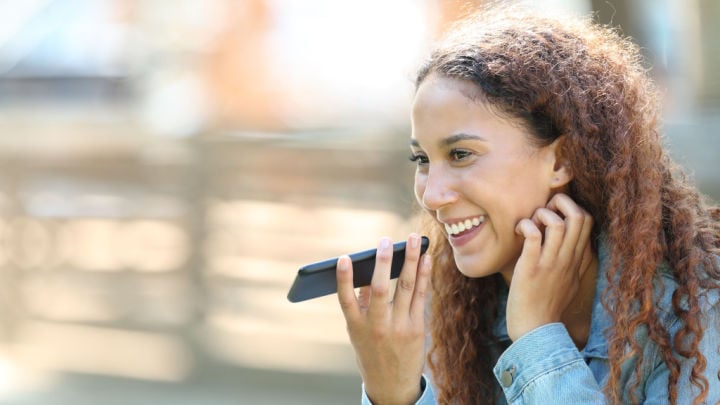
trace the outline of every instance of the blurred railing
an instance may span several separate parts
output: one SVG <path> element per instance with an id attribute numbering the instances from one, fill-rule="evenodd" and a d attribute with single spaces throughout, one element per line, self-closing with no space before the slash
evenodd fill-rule
<path id="1" fill-rule="evenodd" d="M 348 343 L 342 317 L 333 296 L 291 305 L 284 297 L 300 264 L 372 246 L 382 234 L 403 239 L 412 228 L 411 166 L 407 161 L 406 133 L 323 131 L 282 134 L 215 134 L 183 139 L 160 139 L 129 134 L 115 136 L 100 119 L 70 123 L 64 117 L 49 131 L 18 132 L 2 138 L 0 165 L 0 268 L 2 292 L 0 354 L 18 375 L 66 372 L 175 383 L 193 380 L 211 364 L 289 372 L 355 375 L 354 357 Z M 33 125 L 31 112 L 6 116 L 0 130 Z M 16 383 L 10 390 L 40 390 L 34 383 Z M 62 145 L 54 144 L 56 133 L 65 134 Z"/>

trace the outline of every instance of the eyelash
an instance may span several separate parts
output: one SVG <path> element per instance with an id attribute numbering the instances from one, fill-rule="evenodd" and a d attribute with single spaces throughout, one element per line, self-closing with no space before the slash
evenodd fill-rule
<path id="1" fill-rule="evenodd" d="M 452 161 L 462 161 L 466 159 L 472 155 L 472 153 L 466 150 L 458 149 L 453 149 L 449 152 L 449 156 Z M 417 153 L 409 155 L 409 160 L 419 165 L 425 165 L 429 163 L 429 159 L 423 154 Z"/>
<path id="2" fill-rule="evenodd" d="M 423 165 L 428 163 L 429 161 L 426 156 L 425 156 L 421 154 L 412 154 L 408 157 L 410 161 L 415 163 L 418 165 Z"/>
<path id="3" fill-rule="evenodd" d="M 458 149 L 452 149 L 449 154 L 453 159 L 455 161 L 461 161 L 469 157 L 472 153 L 466 150 Z M 460 157 L 457 156 L 460 155 Z"/>

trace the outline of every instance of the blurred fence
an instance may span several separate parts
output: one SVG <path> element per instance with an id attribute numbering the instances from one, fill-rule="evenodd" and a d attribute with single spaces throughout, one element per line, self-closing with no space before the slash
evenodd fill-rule
<path id="1" fill-rule="evenodd" d="M 339 131 L 275 134 L 216 134 L 181 140 L 148 141 L 146 137 L 95 135 L 89 120 L 73 128 L 54 127 L 58 131 L 75 133 L 58 155 L 51 146 L 53 135 L 40 132 L 5 138 L 0 167 L 3 194 L 0 203 L 0 255 L 2 296 L 0 354 L 8 372 L 5 386 L 0 388 L 2 403 L 46 403 L 48 397 L 62 395 L 74 385 L 53 380 L 58 375 L 108 376 L 121 381 L 147 381 L 144 391 L 159 384 L 170 384 L 161 398 L 151 395 L 134 403 L 161 403 L 174 392 L 205 378 L 219 368 L 242 374 L 246 369 L 275 371 L 251 386 L 236 380 L 203 397 L 195 389 L 196 403 L 228 397 L 245 404 L 249 394 L 268 400 L 299 389 L 310 403 L 334 391 L 323 389 L 307 394 L 305 384 L 286 380 L 289 385 L 275 388 L 272 380 L 289 371 L 301 382 L 303 375 L 347 376 L 346 385 L 357 391 L 358 383 L 353 357 L 334 296 L 292 306 L 284 297 L 299 265 L 374 245 L 381 234 L 402 239 L 411 228 L 411 165 L 407 162 L 406 133 L 343 133 Z M 76 392 L 69 403 L 94 403 L 92 390 L 85 396 Z M 347 400 L 355 396 L 341 390 L 338 398 Z M 88 140 L 76 134 L 90 133 Z"/>

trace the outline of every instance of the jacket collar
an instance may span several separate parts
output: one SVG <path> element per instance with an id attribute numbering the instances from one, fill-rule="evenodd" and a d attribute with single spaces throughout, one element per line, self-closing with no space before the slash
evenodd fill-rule
<path id="1" fill-rule="evenodd" d="M 588 340 L 584 348 L 581 352 L 584 358 L 591 357 L 608 358 L 608 343 L 604 333 L 612 325 L 612 318 L 602 304 L 601 299 L 603 293 L 606 289 L 608 283 L 607 274 L 610 264 L 610 254 L 605 236 L 601 234 L 598 241 L 598 268 L 596 282 L 595 294 L 591 318 L 590 330 Z"/>
<path id="2" fill-rule="evenodd" d="M 592 358 L 608 359 L 608 342 L 605 334 L 612 325 L 612 318 L 609 312 L 603 306 L 601 301 L 602 295 L 608 286 L 607 274 L 610 266 L 610 253 L 605 234 L 601 233 L 598 240 L 598 268 L 589 335 L 587 343 L 581 353 L 585 359 Z M 658 269 L 655 281 L 656 297 L 656 303 L 658 309 L 674 319 L 672 304 L 672 295 L 677 286 L 670 267 L 667 262 L 662 262 Z M 508 291 L 506 286 L 500 295 L 497 321 L 494 326 L 494 333 L 500 342 L 510 343 L 507 331 L 505 312 Z M 716 289 L 699 293 L 699 298 L 701 310 L 706 311 L 720 302 L 720 290 Z M 715 258 L 720 265 L 720 254 Z"/>

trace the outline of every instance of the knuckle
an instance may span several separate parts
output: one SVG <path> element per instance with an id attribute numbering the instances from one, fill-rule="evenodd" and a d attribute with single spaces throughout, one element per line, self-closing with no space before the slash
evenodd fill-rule
<path id="1" fill-rule="evenodd" d="M 397 286 L 400 290 L 404 291 L 409 292 L 413 291 L 415 282 L 414 281 L 416 280 L 404 279 L 399 279 L 397 285 Z"/>
<path id="2" fill-rule="evenodd" d="M 339 302 L 339 304 L 342 310 L 345 311 L 352 309 L 354 303 L 352 300 L 348 299 L 340 299 Z"/>
<path id="3" fill-rule="evenodd" d="M 387 296 L 389 292 L 389 288 L 387 285 L 383 284 L 384 285 L 371 285 L 371 292 L 372 296 L 377 297 L 383 297 Z"/>
<path id="4" fill-rule="evenodd" d="M 531 223 L 536 223 L 543 214 L 544 212 L 544 208 L 538 208 L 538 209 L 534 211 L 532 216 L 528 219 L 527 220 L 533 222 Z"/>
<path id="5" fill-rule="evenodd" d="M 559 193 L 555 195 L 555 199 L 559 202 L 561 202 L 572 205 L 576 205 L 575 204 L 571 197 L 568 195 L 564 193 Z"/>
<path id="6" fill-rule="evenodd" d="M 586 219 L 586 215 L 582 210 L 578 209 L 572 209 L 566 214 L 566 218 L 572 221 L 583 221 Z"/>
<path id="7" fill-rule="evenodd" d="M 555 219 L 550 222 L 547 226 L 553 230 L 556 231 L 564 231 L 564 230 L 566 226 L 564 221 L 557 219 Z"/>
<path id="8" fill-rule="evenodd" d="M 534 227 L 527 230 L 525 238 L 533 242 L 537 242 L 541 241 L 542 237 L 542 232 L 541 234 L 540 230 L 535 227 Z"/>
<path id="9" fill-rule="evenodd" d="M 381 325 L 376 324 L 371 327 L 371 332 L 372 336 L 376 339 L 383 339 L 388 335 L 388 331 L 387 328 L 382 325 Z"/>
<path id="10" fill-rule="evenodd" d="M 519 221 L 519 225 L 522 226 L 534 226 L 534 222 L 535 223 L 532 218 L 533 218 L 537 217 L 537 213 L 538 212 L 534 213 L 533 217 L 531 218 L 523 218 Z"/>

